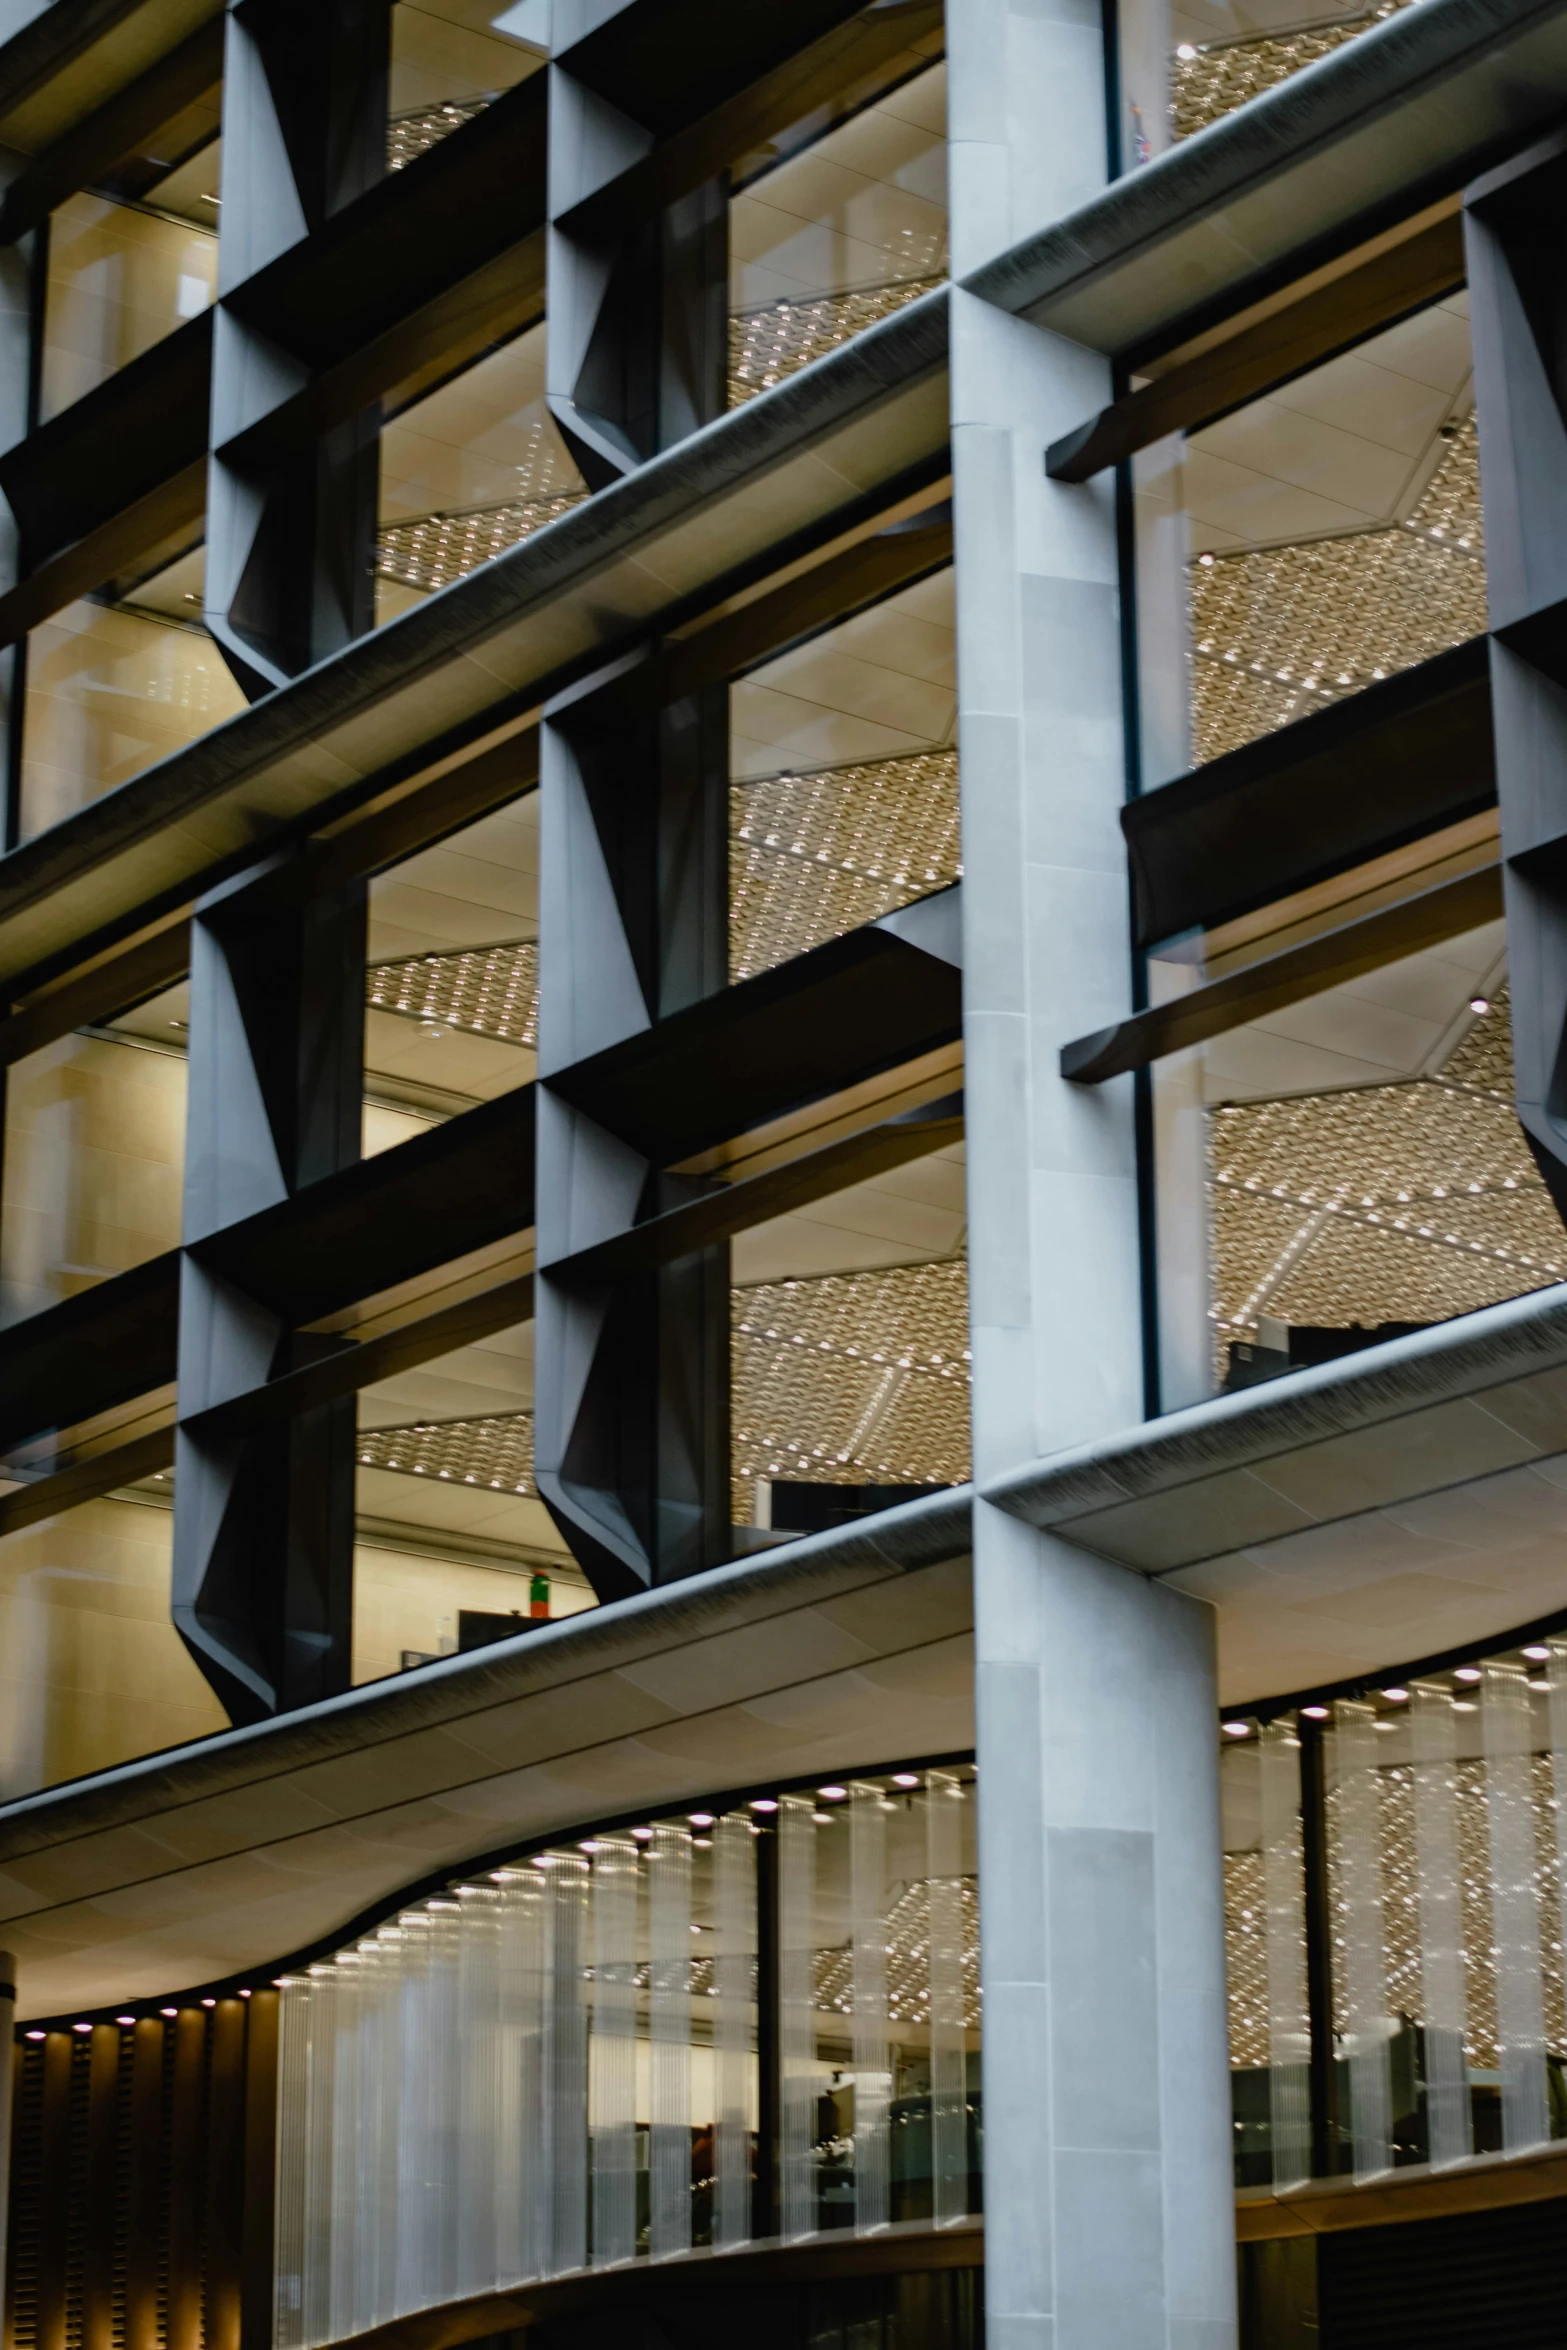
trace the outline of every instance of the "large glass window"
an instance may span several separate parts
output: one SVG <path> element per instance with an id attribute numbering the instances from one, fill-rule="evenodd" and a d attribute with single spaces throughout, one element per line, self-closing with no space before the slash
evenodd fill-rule
<path id="1" fill-rule="evenodd" d="M 1291 5 L 1289 0 L 1119 0 L 1118 31 L 1121 97 L 1116 168 L 1130 172 L 1395 13 L 1410 0 L 1349 0 L 1337 7 Z"/>
<path id="2" fill-rule="evenodd" d="M 277 2295 L 279 2350 L 302 2350 L 401 2314 L 536 2277 L 842 2229 L 875 2234 L 891 2221 L 960 2222 L 979 2207 L 982 2109 L 972 1765 L 882 1771 L 586 1832 L 455 1885 L 282 1984 Z"/>
<path id="3" fill-rule="evenodd" d="M 783 138 L 771 156 L 748 160 L 730 209 L 731 296 L 730 402 L 735 406 L 944 278 L 947 266 L 945 65 L 937 62 L 920 71 L 917 50 L 908 58 L 909 77 L 844 122 L 809 141 Z M 940 34 L 923 44 L 926 56 L 940 53 Z"/>
<path id="4" fill-rule="evenodd" d="M 7 1800 L 223 1729 L 227 1719 L 170 1620 L 171 1516 L 153 1495 L 101 1499 L 4 1539 L 0 1546 L 0 1798 Z"/>
<path id="5" fill-rule="evenodd" d="M 51 216 L 40 394 L 41 417 L 50 419 L 213 302 L 217 276 L 217 163 L 215 150 L 208 150 L 176 178 L 151 190 L 146 204 L 129 205 L 84 192 L 68 199 Z"/>
<path id="6" fill-rule="evenodd" d="M 1159 1061 L 1153 1074 L 1162 1403 L 1168 1408 L 1314 1364 L 1559 1281 L 1567 1274 L 1567 1241 L 1514 1114 L 1504 925 L 1498 920 Z M 1204 965 L 1153 963 L 1157 983 L 1167 969 L 1184 979 Z"/>
<path id="7" fill-rule="evenodd" d="M 1459 292 L 1199 431 L 1170 437 L 1136 459 L 1143 789 L 1148 789 L 1485 631 L 1486 593 L 1466 297 Z"/>
<path id="8" fill-rule="evenodd" d="M 186 1070 L 184 1039 L 184 988 L 163 995 L 104 1027 L 67 1036 L 14 1065 L 6 1074 L 3 1192 L 0 1196 L 0 1324 L 17 1322 L 178 1245 L 184 1165 Z"/>
<path id="9" fill-rule="evenodd" d="M 245 698 L 200 621 L 200 556 L 185 559 L 117 601 L 79 600 L 33 630 L 27 641 L 25 724 L 21 787 L 23 836 L 41 832 L 242 710 Z"/>

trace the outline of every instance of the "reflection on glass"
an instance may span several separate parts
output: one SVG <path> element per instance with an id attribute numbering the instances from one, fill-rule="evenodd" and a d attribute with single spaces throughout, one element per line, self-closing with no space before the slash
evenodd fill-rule
<path id="1" fill-rule="evenodd" d="M 0 1199 L 0 1323 L 10 1324 L 74 1296 L 179 1244 L 183 1177 L 186 1071 L 181 1045 L 101 1034 L 67 1036 L 16 1064 L 6 1073 L 3 1195 Z"/>
<path id="2" fill-rule="evenodd" d="M 217 272 L 217 237 L 185 222 L 82 192 L 67 199 L 51 215 L 48 252 L 48 282 L 40 397 L 41 419 L 50 419 L 213 302 Z"/>
<path id="3" fill-rule="evenodd" d="M 589 2083 L 589 2126 L 593 2180 L 592 2242 L 594 2266 L 611 2266 L 631 2258 L 636 2248 L 636 1978 L 637 1848 L 629 1837 L 601 1837 L 595 1843 L 592 1887 L 593 1943 L 593 1999 Z"/>
<path id="4" fill-rule="evenodd" d="M 647 1847 L 648 1890 L 649 2126 L 649 2196 L 648 2251 L 655 2260 L 689 2250 L 692 2242 L 693 2141 L 692 2132 L 692 1847 L 690 1830 L 680 1825 L 655 1827 Z"/>
<path id="5" fill-rule="evenodd" d="M 715 2250 L 736 2246 L 750 2238 L 752 2217 L 752 2157 L 755 2093 L 757 1910 L 753 1830 L 744 1815 L 730 1813 L 716 1822 L 712 1841 L 712 1977 L 708 1993 L 713 2002 L 712 2040 L 713 2096 L 710 2238 Z"/>
<path id="6" fill-rule="evenodd" d="M 947 251 L 945 66 L 937 62 L 890 91 L 847 121 L 760 171 L 748 170 L 730 208 L 730 404 L 736 406 L 893 310 L 945 276 Z"/>
<path id="7" fill-rule="evenodd" d="M 245 701 L 210 637 L 196 625 L 149 615 L 142 610 L 83 601 L 71 605 L 32 631 L 28 639 L 22 790 L 22 831 L 25 838 L 41 832 L 239 712 Z"/>
<path id="8" fill-rule="evenodd" d="M 1265 1725 L 1259 1747 L 1260 1796 L 1266 1960 L 1267 2031 L 1271 2180 L 1278 2191 L 1305 2181 L 1311 2166 L 1309 2071 L 1310 2049 L 1302 1891 L 1303 1858 L 1300 1813 L 1300 1741 L 1292 1721 L 1282 1717 Z"/>
<path id="9" fill-rule="evenodd" d="M 1146 790 L 1485 631 L 1486 589 L 1466 293 L 1459 292 L 1191 435 L 1173 435 L 1136 459 L 1137 605 L 1142 683 L 1141 786 Z"/>
<path id="10" fill-rule="evenodd" d="M 778 1816 L 779 1990 L 781 2232 L 786 2240 L 812 2234 L 818 2225 L 816 2187 L 816 2077 L 814 1964 L 816 1891 L 816 1847 L 810 1798 L 785 1797 Z"/>

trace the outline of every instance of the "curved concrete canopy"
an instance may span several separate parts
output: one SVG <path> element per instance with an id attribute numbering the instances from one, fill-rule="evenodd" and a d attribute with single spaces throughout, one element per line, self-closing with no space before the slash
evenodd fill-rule
<path id="1" fill-rule="evenodd" d="M 859 1528 L 806 1540 L 301 1711 L 15 1803 L 0 1811 L 0 1936 L 17 1955 L 22 2014 L 49 2015 L 190 1988 L 275 1961 L 338 1933 L 362 1912 L 430 1874 L 582 1825 L 689 1802 L 710 1792 L 966 1749 L 973 1741 L 968 1495 L 942 1492 Z"/>
<path id="2" fill-rule="evenodd" d="M 1489 1641 L 1567 1607 L 1567 1288 L 1552 1287 L 1323 1367 L 1178 1412 L 1145 1427 L 1047 1459 L 986 1489 L 985 1498 L 1092 1551 L 1210 1600 L 1217 1607 L 1221 1698 L 1228 1706 L 1376 1674 L 1390 1666 Z"/>

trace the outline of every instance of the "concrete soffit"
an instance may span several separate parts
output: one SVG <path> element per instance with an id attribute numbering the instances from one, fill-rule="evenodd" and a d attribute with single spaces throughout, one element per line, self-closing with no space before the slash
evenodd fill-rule
<path id="1" fill-rule="evenodd" d="M 1217 1606 L 1225 1703 L 1264 1699 L 1484 1642 L 1567 1609 L 1567 1289 L 1557 1285 L 1347 1359 L 1191 1407 L 1113 1438 L 1041 1460 L 984 1488 L 984 1500 L 1117 1563 L 1208 1597 Z"/>
<path id="2" fill-rule="evenodd" d="M 936 1492 L 859 1526 L 817 1536 L 282 1717 L 0 1806 L 0 1932 L 17 1954 L 26 2012 L 34 2015 L 218 1982 L 316 1945 L 424 1877 L 581 1826 L 733 1789 L 973 1744 L 968 1489 Z"/>
<path id="3" fill-rule="evenodd" d="M 1428 0 L 1400 11 L 1112 185 L 1102 194 L 964 278 L 965 289 L 1107 354 L 1131 355 L 1168 343 L 1187 322 L 1224 309 L 1256 281 L 1283 279 L 1462 185 L 1491 158 L 1522 143 L 1567 110 L 1567 11 L 1560 0 Z"/>

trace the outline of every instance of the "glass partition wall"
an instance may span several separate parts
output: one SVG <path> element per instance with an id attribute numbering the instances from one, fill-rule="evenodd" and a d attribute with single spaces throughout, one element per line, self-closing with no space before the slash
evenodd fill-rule
<path id="1" fill-rule="evenodd" d="M 1317 2175 L 1343 2173 L 1362 2181 L 1417 2163 L 1443 2168 L 1480 2154 L 1521 2154 L 1567 2136 L 1567 2013 L 1563 2001 L 1563 1872 L 1567 1851 L 1567 1634 L 1557 1631 L 1506 1649 L 1278 1712 L 1227 1716 L 1223 1759 L 1226 1913 L 1236 2186 L 1281 2191 Z"/>
<path id="2" fill-rule="evenodd" d="M 950 2225 L 980 2208 L 981 2118 L 973 1767 L 964 1761 L 854 1776 L 594 1831 L 483 1872 L 411 1907 L 333 1957 L 281 1979 L 276 2335 L 279 2350 L 304 2350 L 413 2310 L 560 2273 L 844 2230 L 867 2234 L 903 2221 Z"/>

